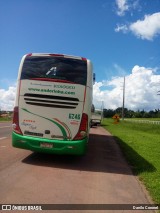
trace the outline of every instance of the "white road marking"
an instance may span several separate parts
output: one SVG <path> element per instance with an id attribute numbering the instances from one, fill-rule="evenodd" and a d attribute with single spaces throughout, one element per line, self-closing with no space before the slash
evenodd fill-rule
<path id="1" fill-rule="evenodd" d="M 0 127 L 0 129 L 3 128 L 8 128 L 12 126 L 2 126 L 4 127 Z"/>
<path id="2" fill-rule="evenodd" d="M 8 137 L 1 137 L 0 140 L 6 139 Z"/>

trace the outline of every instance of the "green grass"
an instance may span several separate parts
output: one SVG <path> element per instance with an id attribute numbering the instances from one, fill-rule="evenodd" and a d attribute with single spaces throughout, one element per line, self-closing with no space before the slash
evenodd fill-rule
<path id="1" fill-rule="evenodd" d="M 154 121 L 160 121 L 160 118 L 126 118 L 126 120 L 129 119 L 130 120 L 134 120 L 132 121 L 137 120 L 141 120 Z"/>
<path id="2" fill-rule="evenodd" d="M 10 118 L 1 118 L 0 116 L 0 122 L 9 121 L 13 120 Z"/>
<path id="3" fill-rule="evenodd" d="M 156 125 L 154 124 L 130 122 L 122 121 L 118 124 L 113 124 L 113 119 L 104 119 L 103 124 L 104 128 L 106 128 L 115 138 L 119 144 L 126 159 L 130 165 L 135 175 L 138 175 L 139 178 L 144 184 L 148 190 L 152 198 L 155 203 L 160 203 L 160 125 Z"/>

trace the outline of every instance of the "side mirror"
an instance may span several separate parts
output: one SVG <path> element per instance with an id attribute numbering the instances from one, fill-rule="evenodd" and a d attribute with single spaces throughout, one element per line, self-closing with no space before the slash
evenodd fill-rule
<path id="1" fill-rule="evenodd" d="M 96 74 L 94 72 L 93 74 L 93 84 L 95 84 L 96 78 Z"/>
<path id="2" fill-rule="evenodd" d="M 94 113 L 95 112 L 95 108 L 93 104 L 92 104 L 91 108 L 91 112 Z"/>

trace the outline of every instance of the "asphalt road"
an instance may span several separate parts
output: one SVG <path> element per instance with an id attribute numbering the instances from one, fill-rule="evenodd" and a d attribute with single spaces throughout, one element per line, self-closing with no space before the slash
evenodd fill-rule
<path id="1" fill-rule="evenodd" d="M 11 131 L 12 129 L 11 122 L 0 122 L 0 140 L 7 138 L 7 137 L 11 136 Z"/>
<path id="2" fill-rule="evenodd" d="M 119 148 L 111 135 L 101 127 L 93 128 L 91 129 L 87 155 L 82 157 L 70 156 L 62 156 L 33 153 L 31 151 L 18 149 L 11 146 L 11 127 L 10 123 L 1 123 L 0 126 L 0 203 L 3 204 L 80 204 L 133 204 L 133 206 L 136 204 L 148 204 L 151 202 L 146 191 L 142 185 L 132 173 L 128 165 L 124 159 Z M 107 211 L 76 210 L 72 212 L 102 212 L 117 212 L 113 210 Z M 53 211 L 47 211 L 50 212 L 71 212 L 67 210 Z M 134 211 L 134 212 L 143 212 L 139 210 Z M 147 213 L 154 211 L 147 210 Z M 124 212 L 123 210 L 119 210 L 118 212 Z M 21 211 L 13 211 L 17 213 Z M 133 211 L 125 211 L 126 212 L 133 212 Z"/>

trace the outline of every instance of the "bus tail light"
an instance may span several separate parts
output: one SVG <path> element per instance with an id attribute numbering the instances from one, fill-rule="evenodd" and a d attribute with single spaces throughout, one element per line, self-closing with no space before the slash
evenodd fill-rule
<path id="1" fill-rule="evenodd" d="M 18 134 L 22 134 L 21 130 L 19 126 L 19 111 L 18 107 L 14 107 L 13 120 L 13 124 L 12 125 L 13 131 L 17 133 Z"/>
<path id="2" fill-rule="evenodd" d="M 73 140 L 80 140 L 86 137 L 87 136 L 88 128 L 88 115 L 84 113 L 83 112 L 81 122 L 78 133 L 77 134 Z"/>

